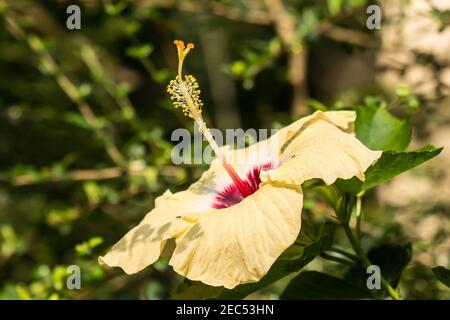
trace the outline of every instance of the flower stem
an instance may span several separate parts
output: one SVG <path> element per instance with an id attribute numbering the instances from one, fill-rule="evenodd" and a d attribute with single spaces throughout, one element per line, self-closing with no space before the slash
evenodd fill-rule
<path id="1" fill-rule="evenodd" d="M 366 255 L 361 247 L 359 242 L 355 237 L 352 232 L 348 224 L 343 224 L 343 227 L 347 237 L 351 244 L 354 250 L 357 255 L 361 260 L 361 261 L 366 269 L 368 267 L 372 264 Z M 402 300 L 397 292 L 381 274 L 381 283 L 383 286 L 388 292 L 392 299 L 397 300 Z"/>

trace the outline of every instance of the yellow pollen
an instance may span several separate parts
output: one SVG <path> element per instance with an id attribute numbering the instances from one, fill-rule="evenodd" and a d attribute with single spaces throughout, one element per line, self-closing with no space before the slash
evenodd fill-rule
<path id="1" fill-rule="evenodd" d="M 175 40 L 174 43 L 176 45 L 178 54 L 178 76 L 173 80 L 171 80 L 167 88 L 167 91 L 170 95 L 175 108 L 181 108 L 184 114 L 189 117 L 194 119 L 199 125 L 201 127 L 200 123 L 204 124 L 201 115 L 203 103 L 200 98 L 199 84 L 193 75 L 188 75 L 183 77 L 182 72 L 183 62 L 189 51 L 195 47 L 191 42 L 186 45 L 180 40 Z"/>

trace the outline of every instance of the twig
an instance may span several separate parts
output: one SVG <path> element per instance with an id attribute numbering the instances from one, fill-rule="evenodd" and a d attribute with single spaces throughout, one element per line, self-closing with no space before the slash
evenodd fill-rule
<path id="1" fill-rule="evenodd" d="M 117 91 L 117 84 L 111 75 L 107 74 L 95 51 L 90 44 L 87 43 L 82 46 L 81 52 L 81 56 L 83 60 L 90 70 L 93 77 L 102 85 L 105 90 L 116 102 L 127 119 L 132 120 L 136 118 L 136 112 L 134 107 L 129 99 L 127 95 L 119 95 Z"/>
<path id="2" fill-rule="evenodd" d="M 272 22 L 272 15 L 270 12 L 256 8 L 251 8 L 245 11 L 238 10 L 231 6 L 216 2 L 211 2 L 205 9 L 202 2 L 180 2 L 168 0 L 140 0 L 140 4 L 166 9 L 178 9 L 176 10 L 192 13 L 205 12 L 231 20 L 246 23 L 260 25 L 270 25 Z M 337 26 L 329 21 L 322 21 L 318 23 L 317 27 L 313 32 L 317 34 L 322 34 L 336 41 L 345 42 L 361 46 L 372 46 L 373 37 L 363 32 L 358 31 Z M 344 18 L 348 15 L 345 13 L 332 18 L 334 20 Z"/>
<path id="3" fill-rule="evenodd" d="M 27 174 L 14 177 L 10 183 L 14 186 L 22 186 L 45 182 L 73 181 L 96 180 L 104 180 L 116 178 L 125 175 L 130 175 L 134 176 L 139 175 L 144 175 L 147 168 L 137 169 L 124 169 L 120 167 L 110 167 L 112 168 L 94 169 L 89 169 L 73 170 L 67 173 L 62 176 L 58 176 L 52 175 L 39 180 L 33 179 L 33 177 Z"/>
<path id="4" fill-rule="evenodd" d="M 270 16 L 266 11 L 253 8 L 244 12 L 228 5 L 217 2 L 208 2 L 205 9 L 205 2 L 197 1 L 188 1 L 166 0 L 139 0 L 140 5 L 169 9 L 175 8 L 181 11 L 192 13 L 197 13 L 200 11 L 204 12 L 205 11 L 214 15 L 220 16 L 230 20 L 254 24 L 265 25 L 269 24 Z"/>
<path id="5" fill-rule="evenodd" d="M 366 33 L 355 30 L 344 28 L 331 23 L 326 21 L 324 21 L 319 24 L 319 26 L 316 30 L 317 33 L 320 33 L 336 41 L 343 42 L 365 47 L 373 47 L 374 43 L 374 37 Z"/>
<path id="6" fill-rule="evenodd" d="M 24 186 L 42 183 L 53 183 L 67 181 L 76 181 L 99 180 L 105 180 L 117 178 L 124 176 L 145 176 L 147 173 L 148 167 L 136 168 L 110 167 L 109 168 L 93 169 L 81 169 L 68 171 L 62 175 L 47 175 L 37 180 L 34 175 L 26 174 L 16 176 L 9 180 L 3 179 L 7 182 L 14 186 Z M 178 176 L 180 168 L 176 166 L 165 166 L 158 169 L 158 171 L 161 175 L 168 176 Z"/>

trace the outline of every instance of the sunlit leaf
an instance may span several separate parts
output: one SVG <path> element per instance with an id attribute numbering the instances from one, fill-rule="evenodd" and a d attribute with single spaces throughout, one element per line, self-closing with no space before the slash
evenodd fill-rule
<path id="1" fill-rule="evenodd" d="M 386 108 L 383 104 L 374 103 L 356 108 L 357 116 L 355 127 L 356 136 L 368 147 L 374 150 L 380 150 L 385 151 L 389 150 L 394 151 L 402 151 L 409 145 L 411 137 L 411 117 L 407 116 L 403 119 L 393 116 Z"/>
<path id="2" fill-rule="evenodd" d="M 388 151 L 383 153 L 380 159 L 365 172 L 365 181 L 362 182 L 356 178 L 348 180 L 337 180 L 337 186 L 342 190 L 354 194 L 374 188 L 384 182 L 388 181 L 394 177 L 419 165 L 435 157 L 441 152 L 443 148 L 437 148 L 431 145 L 429 145 L 415 151 L 401 152 Z"/>

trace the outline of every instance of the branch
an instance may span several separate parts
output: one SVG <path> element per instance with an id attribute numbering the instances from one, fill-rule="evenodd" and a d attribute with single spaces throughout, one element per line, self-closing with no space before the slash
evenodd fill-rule
<path id="1" fill-rule="evenodd" d="M 340 42 L 344 42 L 364 47 L 373 47 L 374 43 L 374 37 L 366 33 L 355 30 L 344 28 L 336 25 L 329 22 L 323 21 L 319 25 L 316 31 L 320 34 L 328 37 L 333 40 Z"/>
<path id="2" fill-rule="evenodd" d="M 117 178 L 124 176 L 145 176 L 147 173 L 148 167 L 131 168 L 113 167 L 107 167 L 109 168 L 93 169 L 78 169 L 66 172 L 61 175 L 48 174 L 37 180 L 34 175 L 26 174 L 16 176 L 9 180 L 3 179 L 4 180 L 12 185 L 17 187 L 43 183 L 53 183 L 70 181 L 107 180 Z M 158 168 L 159 174 L 166 176 L 173 176 L 175 177 L 179 175 L 181 167 L 168 165 Z"/>
<path id="3" fill-rule="evenodd" d="M 62 176 L 51 175 L 43 178 L 44 179 L 37 180 L 32 176 L 27 174 L 21 175 L 14 177 L 10 183 L 14 186 L 23 186 L 46 182 L 76 181 L 95 180 L 106 180 L 115 178 L 120 177 L 125 175 L 136 176 L 145 174 L 146 168 L 134 169 L 124 169 L 120 167 L 109 167 L 111 168 L 95 169 L 88 169 L 74 170 L 67 173 Z"/>
<path id="4" fill-rule="evenodd" d="M 270 15 L 268 12 L 254 8 L 251 8 L 244 12 L 231 6 L 216 2 L 206 2 L 206 8 L 205 6 L 205 2 L 199 1 L 188 1 L 166 0 L 139 0 L 138 4 L 146 6 L 155 7 L 166 9 L 174 9 L 190 13 L 207 12 L 211 14 L 223 17 L 227 19 L 242 22 L 261 25 L 266 25 L 270 24 Z"/>

